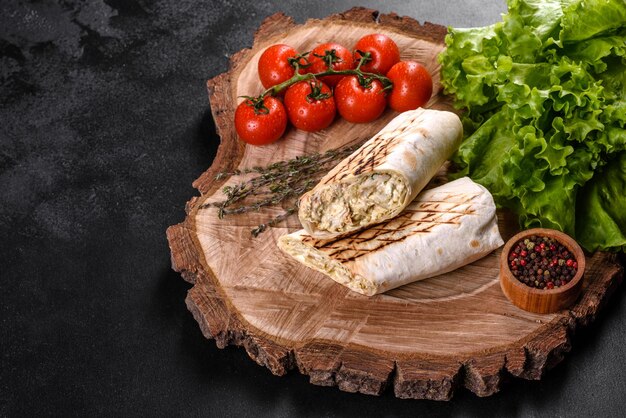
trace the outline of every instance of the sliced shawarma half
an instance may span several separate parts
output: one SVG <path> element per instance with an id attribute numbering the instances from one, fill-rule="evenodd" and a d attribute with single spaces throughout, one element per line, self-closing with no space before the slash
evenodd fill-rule
<path id="1" fill-rule="evenodd" d="M 315 187 L 300 198 L 298 215 L 303 228 L 311 235 L 317 238 L 330 239 L 356 231 L 396 216 L 414 199 L 461 143 L 463 131 L 461 122 L 457 115 L 451 112 L 420 108 L 416 110 L 402 113 L 394 119 L 377 134 L 323 177 Z"/>
<path id="2" fill-rule="evenodd" d="M 302 230 L 280 237 L 278 243 L 281 250 L 305 265 L 325 274 L 337 282 L 356 292 L 370 296 L 413 282 L 449 272 L 483 257 L 503 244 L 497 225 L 496 208 L 491 194 L 482 186 L 465 177 L 436 188 L 424 191 L 397 217 L 369 228 L 335 240 L 319 240 Z"/>

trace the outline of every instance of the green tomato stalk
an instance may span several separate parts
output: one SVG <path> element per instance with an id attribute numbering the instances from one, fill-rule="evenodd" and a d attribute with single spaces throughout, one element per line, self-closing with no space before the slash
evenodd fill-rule
<path id="1" fill-rule="evenodd" d="M 251 105 L 255 106 L 255 112 L 264 106 L 257 104 L 262 102 L 264 97 L 268 96 L 276 96 L 289 87 L 301 81 L 311 81 L 316 80 L 320 77 L 335 75 L 355 75 L 358 79 L 360 85 L 364 88 L 371 88 L 372 82 L 377 80 L 383 84 L 383 92 L 391 89 L 393 85 L 392 81 L 388 78 L 379 74 L 361 71 L 361 66 L 365 63 L 371 60 L 371 53 L 367 52 L 358 51 L 361 57 L 355 69 L 343 70 L 336 71 L 332 67 L 332 63 L 338 59 L 335 54 L 335 50 L 327 51 L 325 56 L 321 57 L 327 63 L 327 70 L 317 73 L 311 73 L 299 74 L 300 70 L 309 66 L 307 56 L 309 52 L 304 53 L 289 59 L 290 64 L 294 67 L 295 71 L 294 76 L 283 82 L 269 88 L 255 98 L 244 96 L 251 101 Z M 312 97 L 313 100 L 318 97 Z"/>

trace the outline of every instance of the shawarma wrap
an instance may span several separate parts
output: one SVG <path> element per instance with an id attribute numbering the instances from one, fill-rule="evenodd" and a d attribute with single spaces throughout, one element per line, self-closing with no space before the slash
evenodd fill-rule
<path id="1" fill-rule="evenodd" d="M 328 239 L 340 236 L 395 217 L 414 199 L 461 143 L 463 131 L 462 124 L 457 115 L 451 112 L 420 108 L 415 110 L 402 113 L 394 119 L 377 134 L 323 177 L 315 187 L 300 198 L 298 215 L 303 228 L 313 237 Z"/>
<path id="2" fill-rule="evenodd" d="M 497 225 L 496 210 L 492 196 L 485 188 L 466 177 L 423 192 L 397 217 L 342 238 L 331 240 L 316 239 L 303 230 L 280 237 L 278 243 L 280 249 L 305 265 L 326 274 L 337 282 L 359 293 L 370 296 L 413 282 L 451 271 L 481 258 L 503 244 Z"/>

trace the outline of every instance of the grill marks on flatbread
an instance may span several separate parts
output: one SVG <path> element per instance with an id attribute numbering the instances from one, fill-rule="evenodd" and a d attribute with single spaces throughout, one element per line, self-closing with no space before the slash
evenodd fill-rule
<path id="1" fill-rule="evenodd" d="M 474 215 L 476 211 L 472 202 L 479 194 L 447 194 L 443 196 L 435 196 L 437 200 L 416 201 L 408 207 L 397 217 L 364 230 L 352 234 L 337 240 L 327 240 L 317 239 L 309 235 L 303 236 L 303 243 L 310 245 L 325 253 L 330 257 L 340 262 L 353 261 L 361 257 L 383 249 L 387 246 L 396 243 L 401 242 L 414 235 L 431 233 L 437 226 L 446 224 L 452 226 L 459 225 L 462 217 Z"/>
<path id="2" fill-rule="evenodd" d="M 418 131 L 419 125 L 422 114 L 406 119 L 397 127 L 391 131 L 382 130 L 369 142 L 350 156 L 339 165 L 337 171 L 321 181 L 320 184 L 325 184 L 340 181 L 351 175 L 354 176 L 367 172 L 373 171 L 384 162 L 393 149 L 398 140 L 404 136 Z"/>
<path id="3" fill-rule="evenodd" d="M 415 110 L 401 113 L 351 155 L 345 159 L 320 180 L 318 184 L 300 198 L 298 216 L 304 229 L 318 239 L 335 239 L 396 217 L 408 206 L 460 144 L 462 139 L 462 124 L 458 116 L 450 112 L 419 108 Z"/>
<path id="4" fill-rule="evenodd" d="M 360 294 L 371 296 L 410 283 L 448 272 L 479 259 L 503 244 L 497 225 L 496 210 L 492 196 L 485 188 L 465 177 L 426 191 L 419 195 L 397 216 L 369 226 L 365 229 L 334 238 L 315 238 L 303 229 L 280 237 L 278 241 L 279 248 L 305 265 L 325 274 L 337 282 Z"/>
<path id="5" fill-rule="evenodd" d="M 342 180 L 348 176 L 360 174 L 364 172 L 371 171 L 382 163 L 392 150 L 394 137 L 386 137 L 377 142 L 372 142 L 360 149 L 358 153 L 352 155 L 345 162 L 345 166 L 332 175 L 324 179 L 320 184 L 326 184 Z"/>

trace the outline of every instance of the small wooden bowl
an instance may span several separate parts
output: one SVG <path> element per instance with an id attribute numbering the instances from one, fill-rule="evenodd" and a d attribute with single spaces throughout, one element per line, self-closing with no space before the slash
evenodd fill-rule
<path id="1" fill-rule="evenodd" d="M 584 253 L 576 241 L 566 234 L 552 229 L 536 228 L 520 232 L 511 238 L 504 247 L 500 259 L 500 285 L 506 297 L 516 306 L 527 311 L 537 313 L 552 313 L 567 308 L 576 301 L 582 289 L 585 261 Z M 521 282 L 514 276 L 509 268 L 508 256 L 513 246 L 519 241 L 533 235 L 550 237 L 558 241 L 566 247 L 574 256 L 578 264 L 577 273 L 571 281 L 565 285 L 552 289 L 539 289 L 528 286 Z"/>

